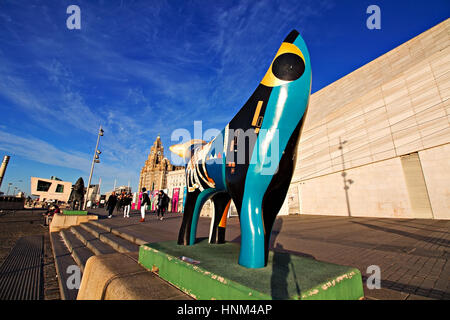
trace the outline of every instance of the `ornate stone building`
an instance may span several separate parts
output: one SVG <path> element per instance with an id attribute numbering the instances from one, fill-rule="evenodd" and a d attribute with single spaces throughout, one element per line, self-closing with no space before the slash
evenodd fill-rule
<path id="1" fill-rule="evenodd" d="M 166 189 L 167 185 L 167 173 L 176 170 L 185 168 L 182 166 L 176 166 L 172 165 L 168 159 L 164 157 L 164 148 L 161 141 L 159 134 L 152 146 L 147 160 L 140 173 L 139 186 L 139 192 L 144 186 L 148 191 Z"/>

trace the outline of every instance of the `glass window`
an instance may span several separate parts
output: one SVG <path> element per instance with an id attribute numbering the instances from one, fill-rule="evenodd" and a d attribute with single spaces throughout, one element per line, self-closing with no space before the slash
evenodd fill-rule
<path id="1" fill-rule="evenodd" d="M 63 193 L 64 191 L 64 185 L 60 184 L 58 184 L 56 188 L 56 192 L 59 193 Z"/>
<path id="2" fill-rule="evenodd" d="M 51 182 L 41 181 L 43 180 L 38 180 L 37 187 L 37 191 L 46 192 L 48 191 L 51 185 Z"/>

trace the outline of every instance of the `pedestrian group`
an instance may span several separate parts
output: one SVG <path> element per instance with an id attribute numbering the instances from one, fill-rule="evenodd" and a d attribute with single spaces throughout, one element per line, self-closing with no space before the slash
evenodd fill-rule
<path id="1" fill-rule="evenodd" d="M 107 201 L 106 205 L 106 209 L 108 212 L 108 218 L 112 218 L 113 212 L 115 208 L 117 212 L 123 209 L 123 217 L 128 219 L 130 214 L 132 199 L 132 194 L 123 192 L 118 196 L 117 196 L 115 192 L 112 192 Z M 158 196 L 156 204 L 157 206 L 156 210 L 157 216 L 159 220 L 163 220 L 164 214 L 167 210 L 169 202 L 169 197 L 160 189 Z M 150 199 L 146 191 L 146 188 L 142 188 L 141 213 L 141 217 L 140 222 L 144 222 L 146 213 L 147 207 L 151 205 Z"/>

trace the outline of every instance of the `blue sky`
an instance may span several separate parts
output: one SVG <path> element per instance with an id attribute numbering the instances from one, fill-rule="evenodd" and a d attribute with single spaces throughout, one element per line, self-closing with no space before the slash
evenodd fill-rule
<path id="1" fill-rule="evenodd" d="M 193 121 L 202 121 L 203 130 L 211 128 L 222 129 L 246 101 L 264 75 L 282 40 L 294 28 L 300 32 L 309 47 L 312 62 L 313 78 L 312 92 L 317 91 L 449 17 L 450 7 L 448 0 L 410 1 L 371 1 L 349 0 L 329 1 L 309 0 L 195 1 L 169 0 L 47 1 L 17 1 L 1 0 L 0 6 L 0 155 L 9 154 L 11 158 L 1 190 L 6 192 L 8 182 L 29 194 L 30 176 L 49 177 L 53 175 L 74 183 L 80 175 L 87 182 L 99 125 L 103 126 L 105 133 L 100 142 L 101 163 L 95 166 L 93 184 L 102 178 L 102 192 L 110 191 L 116 178 L 117 185 L 130 185 L 136 190 L 140 171 L 156 136 L 160 134 L 168 156 L 168 147 L 179 141 L 171 141 L 171 133 L 179 127 L 193 132 Z M 81 8 L 81 30 L 70 30 L 66 27 L 67 7 L 74 4 Z M 374 4 L 381 8 L 381 30 L 366 29 L 367 7 Z"/>

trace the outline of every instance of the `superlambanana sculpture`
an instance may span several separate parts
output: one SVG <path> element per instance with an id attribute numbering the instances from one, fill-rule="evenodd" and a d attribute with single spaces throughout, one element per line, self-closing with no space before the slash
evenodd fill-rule
<path id="1" fill-rule="evenodd" d="M 281 45 L 265 76 L 253 94 L 242 108 L 216 138 L 208 143 L 201 140 L 192 140 L 186 143 L 171 146 L 170 150 L 184 158 L 186 162 L 187 197 L 185 204 L 183 219 L 179 233 L 178 244 L 191 245 L 195 244 L 197 223 L 202 206 L 209 199 L 213 200 L 215 212 L 212 221 L 209 243 L 224 243 L 227 213 L 232 198 L 239 214 L 241 231 L 241 242 L 239 264 L 249 268 L 261 268 L 267 264 L 270 235 L 274 221 L 284 201 L 291 181 L 296 160 L 298 143 L 309 101 L 311 82 L 311 71 L 310 58 L 305 42 L 295 29 L 286 38 Z"/>

